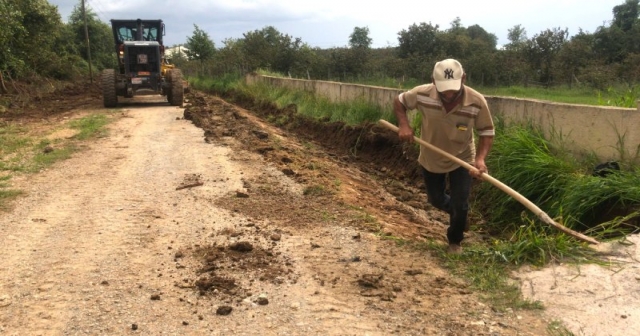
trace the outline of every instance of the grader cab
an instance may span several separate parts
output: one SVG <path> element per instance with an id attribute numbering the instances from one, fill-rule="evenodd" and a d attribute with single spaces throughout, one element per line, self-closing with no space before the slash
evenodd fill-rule
<path id="1" fill-rule="evenodd" d="M 165 33 L 165 26 L 162 20 L 112 20 L 111 22 L 114 39 L 118 65 L 118 69 L 105 69 L 101 75 L 104 106 L 109 108 L 116 107 L 118 102 L 118 96 L 129 98 L 140 95 L 159 95 L 166 96 L 169 103 L 174 106 L 182 106 L 185 88 L 185 83 L 182 77 L 182 72 L 167 62 L 164 56 L 164 50 L 163 37 Z"/>

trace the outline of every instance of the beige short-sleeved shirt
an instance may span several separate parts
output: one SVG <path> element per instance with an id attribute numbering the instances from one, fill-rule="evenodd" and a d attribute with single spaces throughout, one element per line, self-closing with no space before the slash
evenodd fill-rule
<path id="1" fill-rule="evenodd" d="M 493 121 L 485 98 L 478 92 L 464 85 L 464 96 L 461 104 L 457 105 L 453 110 L 447 113 L 438 95 L 435 85 L 431 84 L 425 84 L 403 93 L 398 98 L 408 111 L 416 109 L 422 114 L 421 139 L 449 153 L 462 160 L 471 164 L 475 161 L 475 147 L 473 134 L 474 129 L 479 136 L 495 136 Z M 454 161 L 425 147 L 421 146 L 418 162 L 427 170 L 434 173 L 445 173 L 457 169 L 460 165 Z"/>

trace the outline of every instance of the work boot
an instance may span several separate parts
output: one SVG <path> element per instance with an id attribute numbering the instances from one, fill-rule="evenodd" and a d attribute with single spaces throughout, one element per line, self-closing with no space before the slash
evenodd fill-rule
<path id="1" fill-rule="evenodd" d="M 458 244 L 454 244 L 452 243 L 448 245 L 447 252 L 449 254 L 456 255 L 460 255 L 462 252 L 462 247 Z"/>

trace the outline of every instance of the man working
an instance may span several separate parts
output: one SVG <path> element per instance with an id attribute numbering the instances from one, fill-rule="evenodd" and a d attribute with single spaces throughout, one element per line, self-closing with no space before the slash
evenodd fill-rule
<path id="1" fill-rule="evenodd" d="M 466 77 L 461 64 L 452 58 L 435 63 L 432 75 L 432 83 L 418 86 L 397 96 L 394 101 L 394 112 L 398 121 L 398 135 L 402 141 L 414 142 L 414 134 L 405 111 L 417 109 L 422 116 L 421 131 L 421 139 L 474 166 L 478 170 L 469 172 L 454 161 L 426 148 L 421 146 L 418 162 L 422 166 L 428 199 L 433 206 L 450 214 L 450 222 L 447 232 L 449 254 L 458 254 L 462 252 L 461 243 L 468 226 L 468 200 L 470 192 L 472 177 L 479 177 L 483 173 L 487 173 L 485 159 L 489 152 L 495 135 L 493 121 L 485 99 L 480 93 L 464 85 Z M 480 138 L 477 150 L 474 143 L 473 128 Z M 445 193 L 447 176 L 449 181 L 449 193 Z"/>

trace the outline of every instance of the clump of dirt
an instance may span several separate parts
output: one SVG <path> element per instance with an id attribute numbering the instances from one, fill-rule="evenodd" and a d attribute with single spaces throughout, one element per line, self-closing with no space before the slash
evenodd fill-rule
<path id="1" fill-rule="evenodd" d="M 251 289 L 254 282 L 267 282 L 277 285 L 296 282 L 297 277 L 291 269 L 293 264 L 291 260 L 270 248 L 266 249 L 247 241 L 240 241 L 224 245 L 213 244 L 209 246 L 196 248 L 193 253 L 194 257 L 203 264 L 198 271 L 199 276 L 193 283 L 201 295 L 215 296 L 224 301 L 233 301 L 237 299 L 243 299 L 252 295 Z M 228 233 L 234 236 L 234 231 Z M 243 278 L 237 278 L 239 274 Z"/>

